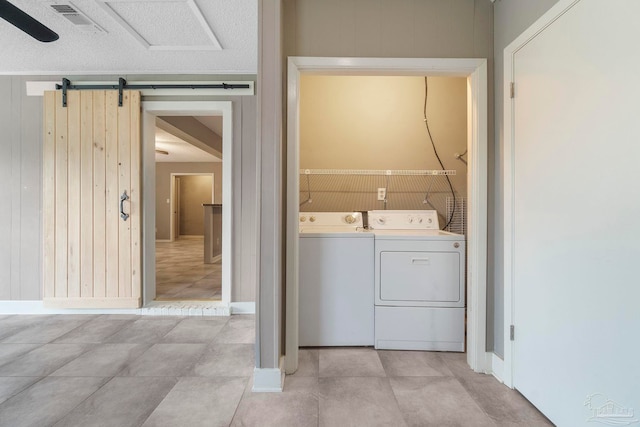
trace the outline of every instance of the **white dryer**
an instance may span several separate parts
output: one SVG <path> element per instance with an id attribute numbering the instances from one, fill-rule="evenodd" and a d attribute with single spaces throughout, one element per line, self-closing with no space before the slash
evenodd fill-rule
<path id="1" fill-rule="evenodd" d="M 305 212 L 299 214 L 299 346 L 371 346 L 374 342 L 374 289 L 373 285 L 374 241 L 372 234 L 364 231 L 361 212 Z"/>
<path id="2" fill-rule="evenodd" d="M 464 351 L 465 321 L 465 240 L 464 236 L 440 230 L 436 211 L 369 211 L 369 225 L 375 237 L 375 347 L 379 349 L 456 351 Z"/>

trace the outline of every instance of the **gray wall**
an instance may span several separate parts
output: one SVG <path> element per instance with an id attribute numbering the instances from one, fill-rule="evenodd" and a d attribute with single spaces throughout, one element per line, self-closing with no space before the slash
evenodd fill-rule
<path id="1" fill-rule="evenodd" d="M 489 316 L 488 321 L 487 339 L 488 349 L 493 351 L 501 357 L 504 357 L 504 342 L 503 331 L 504 315 L 503 236 L 503 179 L 502 175 L 504 138 L 503 131 L 503 119 L 504 49 L 524 31 L 555 4 L 557 0 L 499 0 L 494 3 L 494 44 L 495 78 L 495 151 L 493 160 L 495 173 L 495 178 L 489 185 L 490 203 L 493 207 L 490 213 L 490 219 L 494 224 L 489 234 L 489 242 L 490 254 L 488 269 L 488 313 L 494 313 L 493 317 Z"/>
<path id="2" fill-rule="evenodd" d="M 0 183 L 0 198 L 2 205 L 0 212 L 0 300 L 36 300 L 42 298 L 41 286 L 42 244 L 41 192 L 42 136 L 42 98 L 26 97 L 24 81 L 38 79 L 30 78 L 0 76 Z"/>
<path id="3" fill-rule="evenodd" d="M 42 148 L 42 97 L 26 97 L 25 82 L 38 80 L 49 81 L 60 81 L 60 76 L 0 76 L 0 176 L 5 184 L 0 190 L 3 206 L 0 212 L 0 300 L 41 300 L 42 241 L 41 218 L 42 180 L 41 176 Z M 206 99 L 218 101 L 233 101 L 233 143 L 234 167 L 232 187 L 234 194 L 234 213 L 235 221 L 232 233 L 234 239 L 232 301 L 254 301 L 256 288 L 256 228 L 255 217 L 257 209 L 256 188 L 256 97 L 252 96 L 237 97 L 211 97 Z M 148 76 L 124 75 L 125 79 L 133 81 L 202 79 L 213 80 L 229 78 L 215 75 Z M 107 79 L 111 82 L 117 80 L 117 76 L 73 76 L 73 81 Z M 235 75 L 230 77 L 236 80 L 256 78 L 252 76 Z M 157 95 L 153 100 L 176 100 Z M 187 100 L 203 98 L 184 97 Z"/>
<path id="4" fill-rule="evenodd" d="M 234 220 L 233 229 L 234 248 L 233 259 L 233 279 L 231 301 L 256 301 L 257 281 L 257 214 L 258 210 L 257 187 L 257 143 L 256 120 L 257 97 L 227 98 L 233 101 L 233 179 L 232 188 L 234 204 L 233 209 Z"/>
<path id="5" fill-rule="evenodd" d="M 214 173 L 214 191 L 215 199 L 213 203 L 222 203 L 222 162 L 196 162 L 190 163 L 158 162 L 156 164 L 156 240 L 168 240 L 170 237 L 170 204 L 166 201 L 171 198 L 170 190 L 171 174 L 190 173 Z"/>
<path id="6" fill-rule="evenodd" d="M 186 175 L 181 177 L 180 182 L 180 224 L 179 231 L 180 235 L 191 236 L 204 236 L 204 209 L 203 204 L 208 204 L 212 203 L 212 177 L 208 176 L 194 175 Z"/>
<path id="7" fill-rule="evenodd" d="M 487 0 L 397 0 L 389 1 L 355 0 L 333 1 L 301 0 L 285 0 L 286 54 L 304 56 L 387 57 L 492 57 L 492 4 Z"/>

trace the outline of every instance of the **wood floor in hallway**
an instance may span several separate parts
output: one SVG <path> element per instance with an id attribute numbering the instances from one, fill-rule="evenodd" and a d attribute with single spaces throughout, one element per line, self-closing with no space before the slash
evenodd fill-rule
<path id="1" fill-rule="evenodd" d="M 222 267 L 221 260 L 213 264 L 207 264 L 203 263 L 204 255 L 204 237 L 182 237 L 172 242 L 156 242 L 156 300 L 221 300 L 221 279 Z"/>

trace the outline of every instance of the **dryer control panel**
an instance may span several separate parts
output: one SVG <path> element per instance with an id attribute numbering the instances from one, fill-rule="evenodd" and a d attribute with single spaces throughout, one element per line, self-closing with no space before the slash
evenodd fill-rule
<path id="1" fill-rule="evenodd" d="M 437 211 L 433 210 L 377 210 L 368 212 L 369 225 L 369 229 L 388 230 L 436 230 L 440 229 Z"/>

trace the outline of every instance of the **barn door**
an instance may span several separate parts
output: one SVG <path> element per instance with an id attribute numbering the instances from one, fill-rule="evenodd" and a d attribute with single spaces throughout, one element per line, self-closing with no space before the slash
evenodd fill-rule
<path id="1" fill-rule="evenodd" d="M 45 92 L 44 104 L 43 203 L 44 229 L 44 302 L 46 306 L 82 308 L 138 308 L 141 302 L 140 153 L 140 94 L 136 91 L 123 91 L 123 106 L 118 106 L 118 93 L 114 91 L 68 91 L 67 106 L 63 108 L 61 91 Z"/>

